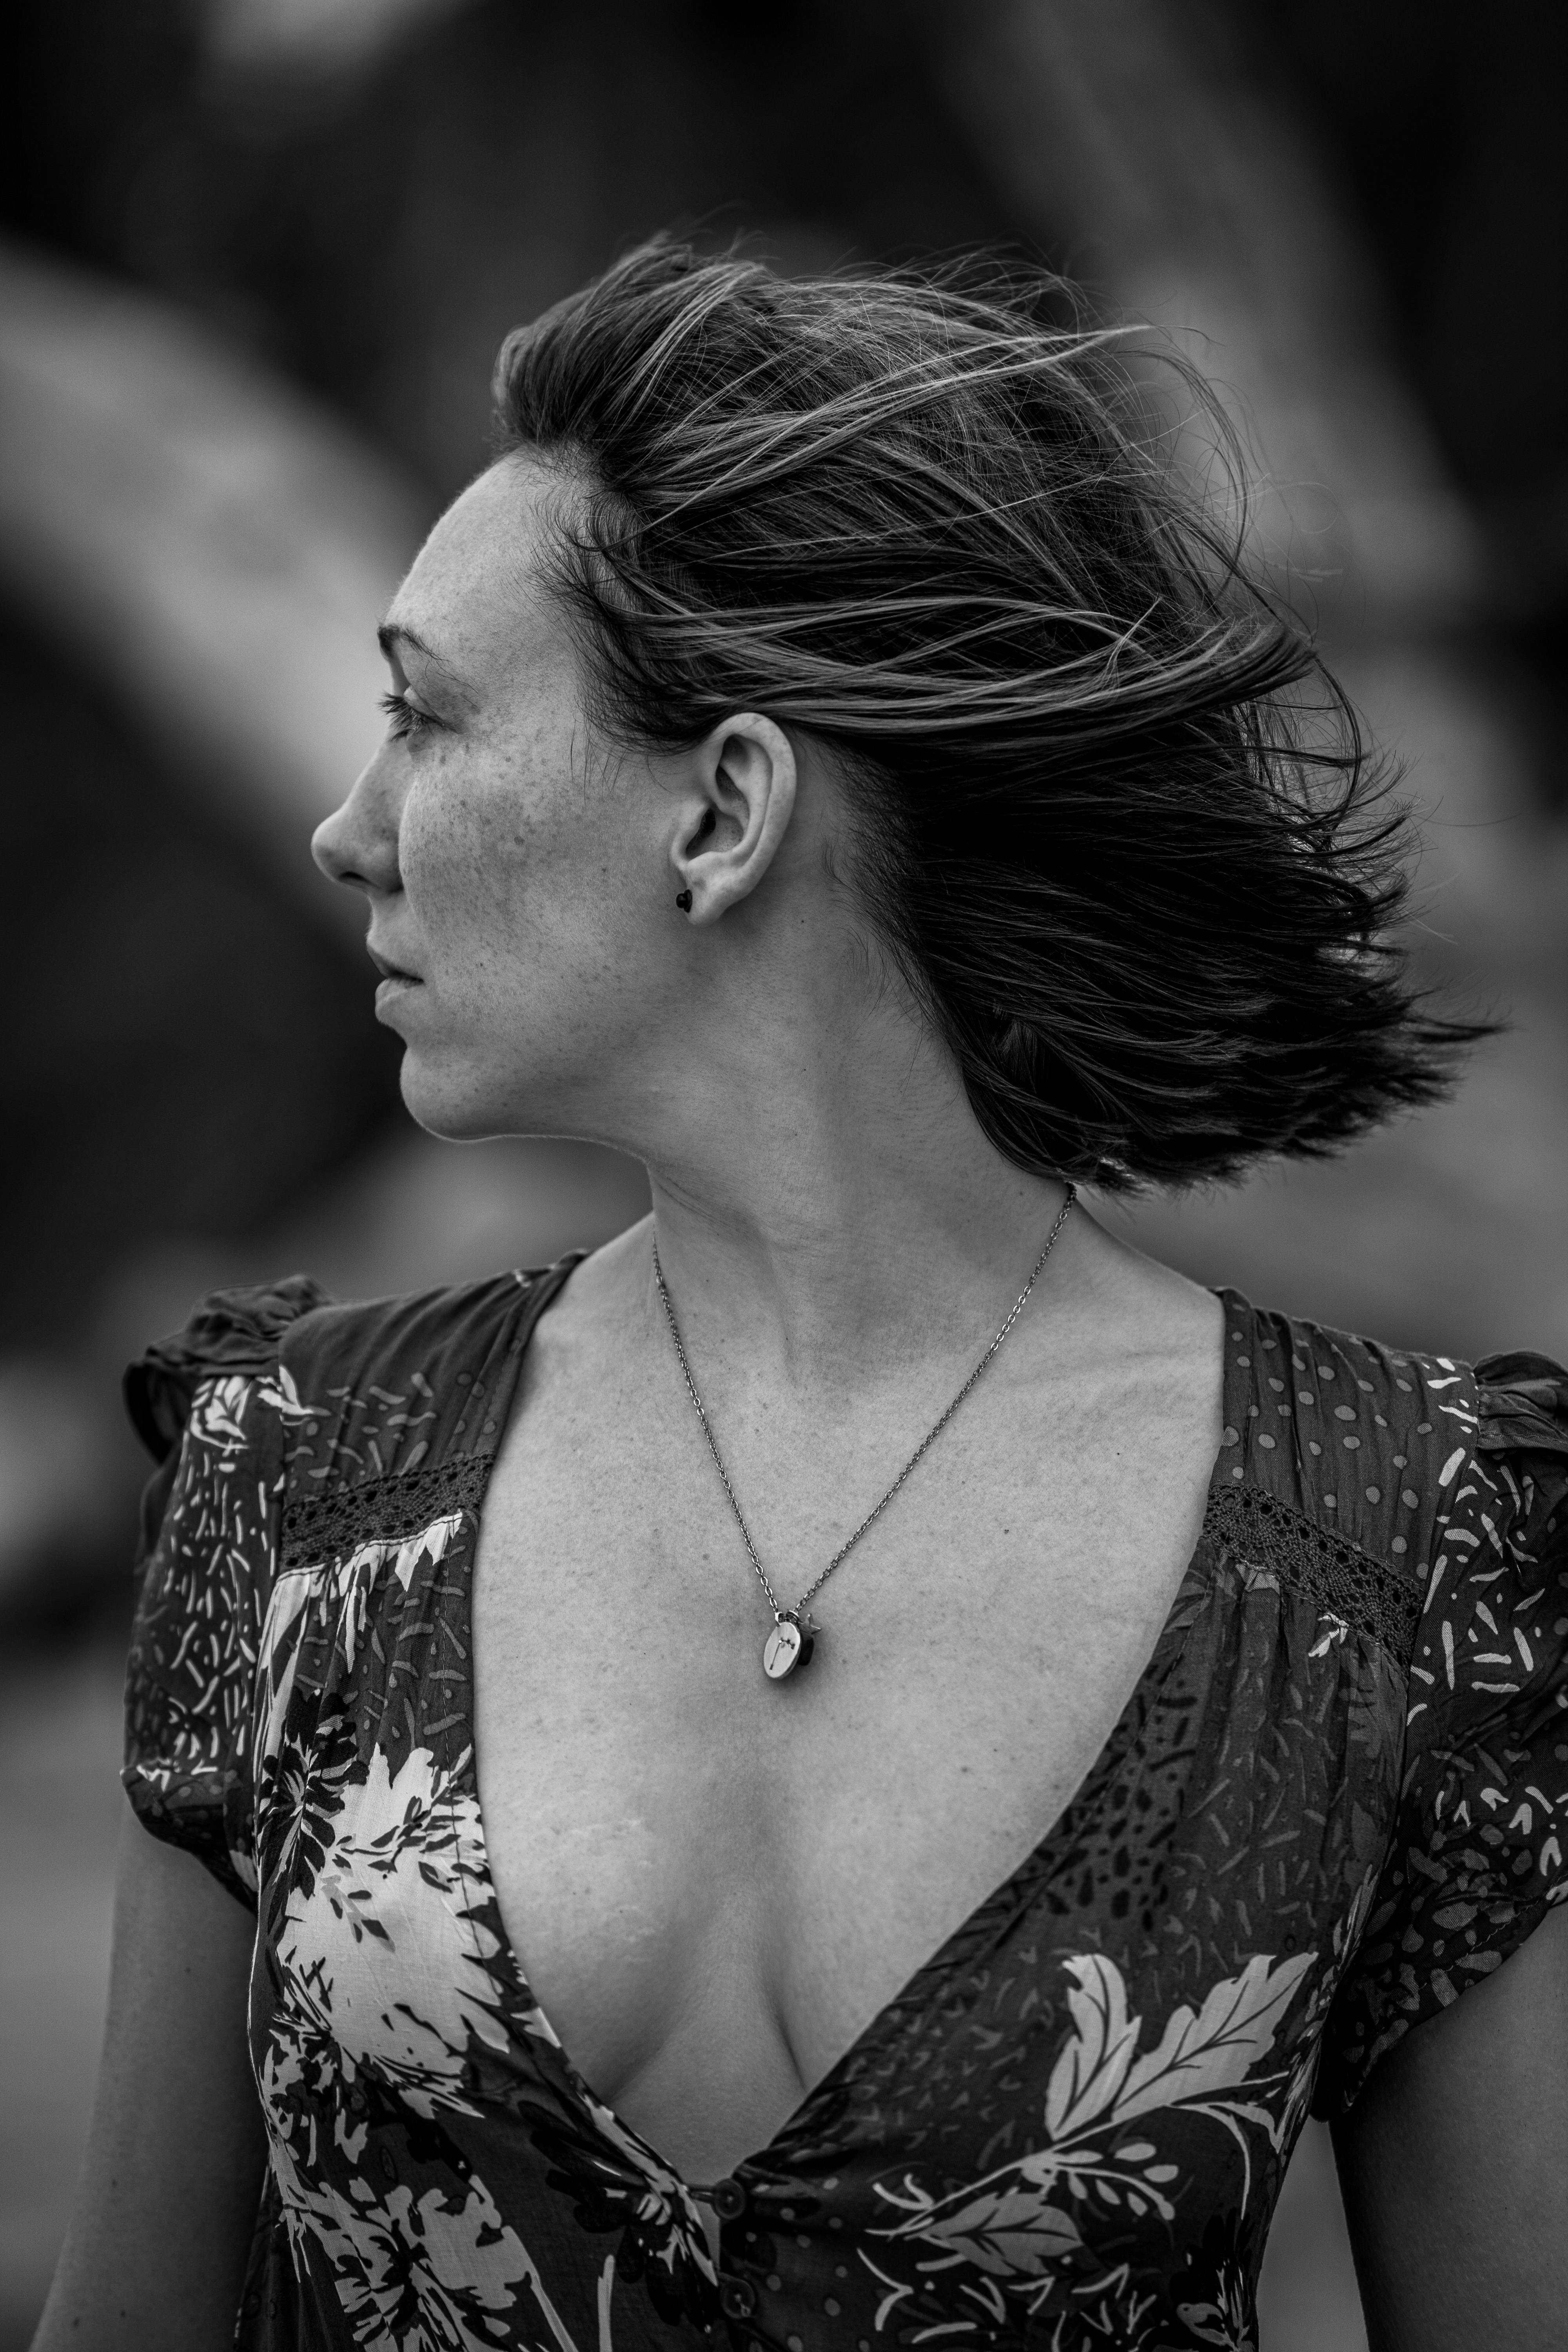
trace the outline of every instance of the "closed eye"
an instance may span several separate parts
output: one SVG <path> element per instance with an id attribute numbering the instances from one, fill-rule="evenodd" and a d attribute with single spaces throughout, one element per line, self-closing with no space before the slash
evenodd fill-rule
<path id="1" fill-rule="evenodd" d="M 379 698 L 381 709 L 389 720 L 391 733 L 397 738 L 410 737 L 437 723 L 430 715 L 408 700 L 405 695 L 387 691 Z"/>

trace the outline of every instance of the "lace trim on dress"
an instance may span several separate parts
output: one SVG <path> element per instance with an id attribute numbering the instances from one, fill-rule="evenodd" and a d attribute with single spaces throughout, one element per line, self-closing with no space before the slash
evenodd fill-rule
<path id="1" fill-rule="evenodd" d="M 1276 1571 L 1281 1580 L 1356 1630 L 1407 1658 L 1421 1610 L 1421 1595 L 1413 1581 L 1360 1549 L 1352 1541 L 1326 1530 L 1266 1490 L 1253 1486 L 1220 1488 L 1211 1494 L 1205 1527 L 1220 1543 L 1252 1564 Z"/>
<path id="2" fill-rule="evenodd" d="M 432 1465 L 385 1476 L 316 1496 L 291 1496 L 283 1504 L 280 1563 L 285 1570 L 312 1565 L 326 1556 L 368 1541 L 402 1539 L 414 1536 L 433 1520 L 459 1510 L 479 1508 L 494 1461 L 489 1451 L 457 1456 Z"/>

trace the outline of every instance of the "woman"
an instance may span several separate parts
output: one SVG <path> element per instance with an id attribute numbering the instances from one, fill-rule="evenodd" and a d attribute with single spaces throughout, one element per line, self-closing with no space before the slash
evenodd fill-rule
<path id="1" fill-rule="evenodd" d="M 38 2346 L 217 2345 L 293 2347 L 990 2345 L 1243 2346 L 1269 2210 L 1308 2109 L 1334 2116 L 1374 2342 L 1390 2347 L 1556 2345 L 1568 2296 L 1564 2064 L 1568 1376 L 1533 1357 L 1467 1367 L 1401 1354 L 1204 1292 L 1108 1235 L 1073 1190 L 1226 1176 L 1266 1153 L 1323 1151 L 1436 1089 L 1460 1036 L 1415 1010 L 1384 935 L 1399 899 L 1388 826 L 1365 816 L 1359 747 L 1309 652 L 1165 467 L 1106 336 L 1053 327 L 1002 282 L 779 278 L 659 244 L 508 341 L 497 376 L 503 452 L 437 526 L 384 625 L 390 735 L 315 845 L 326 872 L 362 891 L 410 1110 L 435 1133 L 589 1136 L 645 1159 L 654 1216 L 586 1260 L 372 1307 L 330 1306 L 306 1279 L 213 1299 L 131 1378 L 155 1479 L 130 1681 L 125 1849 L 109 2041 L 80 2204 Z"/>

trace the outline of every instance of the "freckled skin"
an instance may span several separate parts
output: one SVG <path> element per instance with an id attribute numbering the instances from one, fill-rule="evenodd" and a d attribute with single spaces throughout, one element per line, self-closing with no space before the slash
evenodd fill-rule
<path id="1" fill-rule="evenodd" d="M 457 1136 L 558 1123 L 580 1097 L 579 1076 L 613 1048 L 632 1060 L 645 1024 L 663 1011 L 647 994 L 648 960 L 637 951 L 652 921 L 640 871 L 672 813 L 653 784 L 650 764 L 593 740 L 584 724 L 577 660 L 559 614 L 539 598 L 519 594 L 519 537 L 537 530 L 552 488 L 544 477 L 512 467 L 486 475 L 436 528 L 389 619 L 416 615 L 420 635 L 443 651 L 438 662 L 405 641 L 395 647 L 395 687 L 426 719 L 408 736 L 391 736 L 321 837 L 319 855 L 361 862 L 368 881 L 403 886 L 373 944 L 421 976 L 420 1000 L 401 997 L 390 1018 L 409 1038 L 404 1084 L 411 1110 L 436 1131 Z"/>
<path id="2" fill-rule="evenodd" d="M 545 2007 L 587 2079 L 693 2180 L 713 2180 L 766 2139 L 866 2023 L 1058 1818 L 1136 1683 L 1194 1538 L 1219 1430 L 1220 1324 L 1212 1297 L 1107 1235 L 1080 1206 L 1004 1356 L 813 1611 L 826 1633 L 809 1667 L 775 1687 L 760 1672 L 767 1620 L 668 1350 L 645 1223 L 584 1263 L 538 1326 L 487 1500 L 474 1589 L 477 1758 L 502 1917 Z M 573 486 L 527 457 L 486 473 L 438 523 L 392 609 L 393 731 L 315 844 L 323 869 L 365 893 L 374 950 L 409 977 L 382 988 L 379 1013 L 405 1038 L 408 1107 L 434 1132 L 579 1134 L 636 1151 L 649 1168 L 661 1256 L 759 1548 L 792 1599 L 814 1578 L 951 1396 L 1009 1306 L 1062 1199 L 1060 1186 L 1005 1163 L 980 1134 L 956 1070 L 873 939 L 847 883 L 843 804 L 831 762 L 805 735 L 742 710 L 677 754 L 616 750 L 587 725 L 577 654 L 534 569 L 540 536 Z M 251 1922 L 197 1864 L 126 1822 L 105 2055 L 77 2210 L 34 2352 L 200 2352 L 230 2340 L 263 2158 L 244 2031 Z M 1568 1906 L 1475 1990 L 1405 2037 L 1338 2136 L 1375 2352 L 1549 2352 L 1568 2300 Z"/>
<path id="3" fill-rule="evenodd" d="M 317 858 L 335 878 L 361 881 L 373 897 L 372 949 L 419 974 L 420 989 L 401 993 L 382 1013 L 408 1041 L 403 1084 L 409 1109 L 434 1132 L 453 1137 L 521 1131 L 584 1134 L 633 1146 L 644 1138 L 672 1038 L 690 1012 L 691 972 L 674 908 L 682 842 L 702 831 L 710 869 L 741 832 L 722 761 L 704 784 L 688 760 L 659 757 L 608 741 L 584 718 L 582 666 L 560 609 L 540 591 L 533 565 L 541 540 L 570 508 L 571 488 L 531 462 L 512 458 L 480 478 L 437 525 L 387 617 L 440 652 L 438 659 L 405 637 L 392 644 L 393 687 L 416 716 L 410 732 L 393 732 L 316 841 Z M 778 730 L 756 722 L 787 764 L 773 885 L 821 853 L 826 796 L 809 761 L 796 766 Z M 752 886 L 726 897 L 723 876 L 710 872 L 695 923 L 741 905 Z M 856 950 L 841 919 L 834 964 Z"/>
<path id="4" fill-rule="evenodd" d="M 1081 1213 L 986 1389 L 825 1596 L 828 1645 L 784 1685 L 760 1672 L 768 1619 L 692 1420 L 651 1285 L 648 1234 L 639 1227 L 583 1266 L 538 1329 L 488 1499 L 474 1589 L 478 1751 L 490 1858 L 503 1913 L 534 1988 L 588 2080 L 691 2178 L 711 2178 L 763 2142 L 875 2011 L 1047 1828 L 1098 1751 L 1148 1653 L 1196 1533 L 1218 1412 L 1217 1309 L 1212 1298 L 1112 1243 Z M 655 755 L 607 746 L 585 725 L 578 657 L 530 562 L 570 487 L 515 460 L 478 482 L 436 530 L 392 608 L 395 656 L 395 685 L 429 719 L 391 739 L 317 841 L 323 866 L 368 893 L 373 949 L 418 976 L 382 1006 L 408 1045 L 404 1091 L 417 1118 L 450 1136 L 533 1128 L 619 1142 L 649 1164 L 663 1259 L 761 1544 L 793 1597 L 833 1552 L 958 1386 L 1010 1306 L 1062 1201 L 1061 1187 L 1004 1163 L 978 1130 L 952 1063 L 874 944 L 844 877 L 844 810 L 832 770 L 809 740 L 739 712 L 691 751 Z M 1097 1633 L 1065 1650 L 1058 1631 L 1089 1555 L 1101 1595 Z M 1111 1392 L 1152 1434 L 1141 1488 L 1128 1492 Z"/>

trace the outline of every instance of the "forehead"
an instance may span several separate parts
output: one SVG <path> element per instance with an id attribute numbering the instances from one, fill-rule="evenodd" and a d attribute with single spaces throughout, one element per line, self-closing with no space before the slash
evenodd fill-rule
<path id="1" fill-rule="evenodd" d="M 540 560 L 545 537 L 567 491 L 560 478 L 529 457 L 515 454 L 503 458 L 470 485 L 437 520 L 393 601 L 386 621 L 394 631 L 409 631 L 448 668 L 480 690 L 510 676 L 519 665 L 570 655 L 563 622 L 541 577 Z"/>

